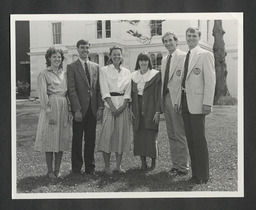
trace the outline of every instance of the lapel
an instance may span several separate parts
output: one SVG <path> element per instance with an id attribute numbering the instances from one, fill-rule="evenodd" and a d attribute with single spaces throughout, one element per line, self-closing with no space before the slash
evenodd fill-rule
<path id="1" fill-rule="evenodd" d="M 90 87 L 89 81 L 88 80 L 85 74 L 84 69 L 79 59 L 76 61 L 76 63 L 78 72 L 79 72 L 82 78 L 88 87 Z M 88 67 L 90 70 L 89 66 Z"/>
<path id="2" fill-rule="evenodd" d="M 93 79 L 92 81 L 94 72 L 94 67 L 90 61 L 88 61 L 88 67 L 90 75 L 91 86 L 93 83 Z"/>
<path id="3" fill-rule="evenodd" d="M 162 76 L 162 81 L 164 81 L 164 79 L 166 68 L 167 60 L 168 56 L 167 55 L 164 59 L 163 57 L 162 64 L 162 71 L 161 78 Z"/>
<path id="4" fill-rule="evenodd" d="M 152 79 L 145 83 L 145 85 L 144 90 L 150 86 L 152 84 L 153 84 L 157 77 L 157 73 Z"/>
<path id="5" fill-rule="evenodd" d="M 133 93 L 138 94 L 137 83 L 135 83 L 132 79 L 132 92 L 135 92 Z"/>
<path id="6" fill-rule="evenodd" d="M 175 71 L 181 55 L 179 51 L 179 49 L 177 49 L 177 54 L 172 57 L 171 62 L 171 67 L 172 67 L 170 71 L 169 78 L 169 80 L 172 78 L 173 74 Z"/>
<path id="7" fill-rule="evenodd" d="M 201 54 L 201 52 L 200 48 L 199 48 L 193 57 L 193 58 L 190 63 L 187 75 L 187 79 L 190 74 L 192 70 L 196 64 Z"/>

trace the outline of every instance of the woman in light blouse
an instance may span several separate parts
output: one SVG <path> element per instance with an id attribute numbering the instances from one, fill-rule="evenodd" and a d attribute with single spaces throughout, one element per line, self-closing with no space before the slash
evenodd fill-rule
<path id="1" fill-rule="evenodd" d="M 59 49 L 49 48 L 45 54 L 47 68 L 40 73 L 37 79 L 37 82 L 39 97 L 42 108 L 39 119 L 35 143 L 35 150 L 45 152 L 46 158 L 46 162 L 48 170 L 47 176 L 50 178 L 55 178 L 59 176 L 60 165 L 62 159 L 63 151 L 69 151 L 69 147 L 72 136 L 71 124 L 72 122 L 72 115 L 69 111 L 68 101 L 67 96 L 67 81 L 66 72 L 63 71 L 62 67 L 62 63 L 64 59 L 63 51 Z M 53 171 L 53 154 L 55 154 L 55 165 Z"/>
<path id="2" fill-rule="evenodd" d="M 116 167 L 114 171 L 121 172 L 125 172 L 121 166 L 122 154 L 125 152 L 129 152 L 130 148 L 130 144 L 131 128 L 129 118 L 129 113 L 128 102 L 130 101 L 131 87 L 131 75 L 130 71 L 122 66 L 122 48 L 115 46 L 110 49 L 110 60 L 109 65 L 102 67 L 100 73 L 100 87 L 103 101 L 105 106 L 103 114 L 102 127 L 97 144 L 97 151 L 102 151 L 105 165 L 104 172 L 107 174 L 111 174 L 112 172 L 110 168 L 110 158 L 111 152 L 115 152 L 116 156 Z"/>
<path id="3" fill-rule="evenodd" d="M 132 73 L 132 88 L 131 92 L 132 100 L 132 111 L 134 118 L 133 122 L 134 138 L 134 156 L 140 156 L 141 160 L 141 170 L 147 170 L 148 166 L 147 165 L 146 157 L 150 157 L 152 159 L 151 166 L 152 171 L 156 165 L 156 158 L 158 154 L 157 141 L 158 129 L 159 125 L 161 108 L 160 109 L 161 85 L 161 79 L 160 72 L 156 70 L 152 69 L 151 61 L 149 55 L 145 53 L 140 53 L 138 56 L 135 68 L 136 71 Z"/>

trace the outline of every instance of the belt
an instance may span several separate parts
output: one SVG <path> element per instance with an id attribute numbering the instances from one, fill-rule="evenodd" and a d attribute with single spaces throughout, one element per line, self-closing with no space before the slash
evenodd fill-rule
<path id="1" fill-rule="evenodd" d="M 124 94 L 125 93 L 112 92 L 110 92 L 110 95 L 113 96 L 123 96 Z"/>

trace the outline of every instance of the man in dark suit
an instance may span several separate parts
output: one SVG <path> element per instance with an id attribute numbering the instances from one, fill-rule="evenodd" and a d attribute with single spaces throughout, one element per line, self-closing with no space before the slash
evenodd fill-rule
<path id="1" fill-rule="evenodd" d="M 183 78 L 182 83 L 181 106 L 186 136 L 188 144 L 191 161 L 192 177 L 190 181 L 197 183 L 206 183 L 209 179 L 209 158 L 207 144 L 205 136 L 205 116 L 209 114 L 213 105 L 213 100 L 214 96 L 216 79 L 215 77 L 214 58 L 212 53 L 199 47 L 199 41 L 202 33 L 197 29 L 191 27 L 186 30 L 186 39 L 189 49 L 184 64 Z"/>
<path id="2" fill-rule="evenodd" d="M 94 157 L 95 140 L 96 130 L 96 124 L 97 120 L 101 119 L 102 115 L 103 107 L 103 102 L 101 98 L 100 90 L 99 85 L 99 65 L 93 62 L 89 61 L 88 57 L 89 53 L 90 43 L 84 40 L 79 40 L 76 46 L 79 54 L 79 58 L 74 62 L 67 66 L 68 88 L 68 95 L 70 102 L 72 111 L 74 116 L 73 125 L 72 152 L 71 156 L 72 162 L 72 172 L 75 174 L 80 174 L 83 165 L 82 148 L 82 140 L 84 136 L 84 154 L 85 174 L 94 174 L 94 170 L 95 166 Z"/>

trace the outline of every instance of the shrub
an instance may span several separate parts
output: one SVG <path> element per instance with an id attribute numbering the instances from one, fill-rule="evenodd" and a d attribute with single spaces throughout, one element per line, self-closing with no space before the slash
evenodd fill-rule
<path id="1" fill-rule="evenodd" d="M 215 103 L 215 105 L 237 105 L 237 98 L 235 97 L 233 97 L 229 95 L 230 96 L 221 96 Z"/>
<path id="2" fill-rule="evenodd" d="M 28 97 L 30 94 L 30 86 L 28 82 L 26 81 L 19 81 L 17 82 L 16 91 L 16 95 L 22 97 Z"/>

